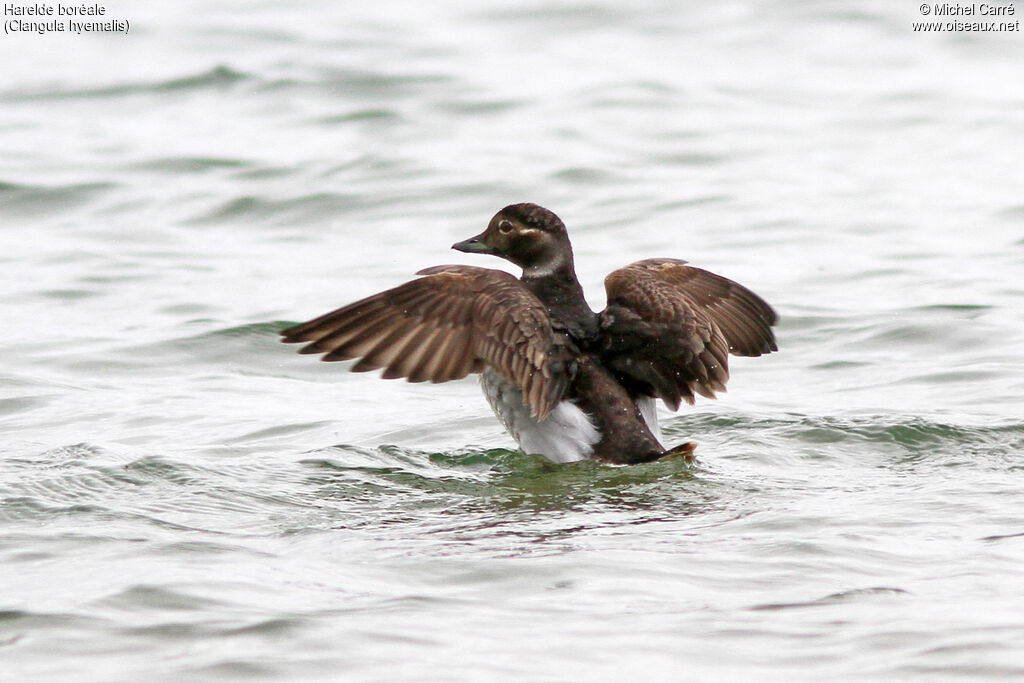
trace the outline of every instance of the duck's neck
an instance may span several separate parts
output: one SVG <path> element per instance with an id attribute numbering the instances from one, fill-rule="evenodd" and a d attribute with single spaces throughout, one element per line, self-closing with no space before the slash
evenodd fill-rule
<path id="1" fill-rule="evenodd" d="M 575 339 L 582 342 L 595 337 L 598 331 L 598 319 L 585 300 L 582 288 L 576 276 L 571 254 L 556 261 L 524 269 L 522 281 L 545 305 L 555 324 L 564 326 Z"/>

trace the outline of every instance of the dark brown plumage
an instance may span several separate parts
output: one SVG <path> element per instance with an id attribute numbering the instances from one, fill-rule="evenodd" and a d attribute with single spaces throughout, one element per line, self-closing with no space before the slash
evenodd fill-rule
<path id="1" fill-rule="evenodd" d="M 602 332 L 599 349 L 602 358 L 635 392 L 660 398 L 673 410 L 678 409 L 681 399 L 692 405 L 695 393 L 715 399 L 715 392 L 724 391 L 729 376 L 728 355 L 758 356 L 778 349 L 771 328 L 776 321 L 776 313 L 759 296 L 735 282 L 675 259 L 646 259 L 614 271 L 605 278 L 608 306 L 599 316 Z"/>
<path id="2" fill-rule="evenodd" d="M 556 461 L 593 457 L 614 462 L 638 462 L 690 450 L 684 445 L 666 452 L 641 414 L 641 402 L 659 397 L 674 411 L 682 401 L 693 403 L 696 393 L 711 398 L 724 390 L 729 377 L 728 354 L 758 356 L 778 349 L 771 328 L 777 318 L 771 307 L 751 291 L 730 280 L 674 259 L 647 259 L 616 270 L 605 279 L 608 307 L 597 315 L 586 304 L 574 270 L 572 251 L 564 225 L 553 213 L 534 204 L 517 204 L 498 211 L 483 234 L 454 245 L 457 250 L 500 256 L 524 268 L 521 280 L 497 270 L 465 266 L 438 266 L 418 272 L 419 278 L 281 332 L 285 342 L 310 342 L 300 352 L 324 354 L 323 361 L 360 359 L 351 369 L 358 372 L 384 368 L 383 377 L 442 383 L 484 370 L 485 389 L 493 407 L 524 448 L 548 449 L 541 453 Z M 557 424 L 572 432 L 569 446 L 547 445 L 560 442 Z M 558 420 L 547 419 L 558 408 Z"/>
<path id="3" fill-rule="evenodd" d="M 322 361 L 361 359 L 351 371 L 362 372 L 384 368 L 383 379 L 407 378 L 411 382 L 441 382 L 460 379 L 490 364 L 519 387 L 534 416 L 542 421 L 562 397 L 568 378 L 566 363 L 570 358 L 564 337 L 555 334 L 549 316 L 542 303 L 513 276 L 503 271 L 451 264 L 418 271 L 422 277 L 281 332 L 286 343 L 310 341 L 299 353 L 324 355 Z"/>

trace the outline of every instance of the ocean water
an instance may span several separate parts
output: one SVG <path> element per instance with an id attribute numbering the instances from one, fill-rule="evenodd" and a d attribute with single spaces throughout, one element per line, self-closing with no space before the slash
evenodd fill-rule
<path id="1" fill-rule="evenodd" d="M 105 16 L 129 21 L 128 33 L 10 33 L 0 36 L 0 431 L 0 678 L 13 681 L 454 680 L 979 680 L 1024 677 L 1024 80 L 1021 32 L 919 31 L 919 2 L 587 2 L 281 3 L 264 1 L 108 3 Z M 557 211 L 573 235 L 579 276 L 595 309 L 603 306 L 603 274 L 651 255 L 683 258 L 749 285 L 779 310 L 779 354 L 735 361 L 728 395 L 662 417 L 668 444 L 696 440 L 698 460 L 616 468 L 588 462 L 557 466 L 514 450 L 471 379 L 442 386 L 388 382 L 304 357 L 277 341 L 277 330 L 406 280 L 419 268 L 442 263 L 503 264 L 450 251 L 449 244 L 478 233 L 500 206 L 530 200 Z"/>

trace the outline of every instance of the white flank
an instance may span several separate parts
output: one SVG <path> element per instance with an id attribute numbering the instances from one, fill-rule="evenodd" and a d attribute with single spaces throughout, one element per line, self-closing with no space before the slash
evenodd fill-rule
<path id="1" fill-rule="evenodd" d="M 480 381 L 485 395 L 495 413 L 524 452 L 541 455 L 556 463 L 564 463 L 586 459 L 592 454 L 594 445 L 600 440 L 600 433 L 586 413 L 571 401 L 561 401 L 544 421 L 539 422 L 531 416 L 529 408 L 523 404 L 522 394 L 518 388 L 489 367 L 482 372 Z"/>
<path id="2" fill-rule="evenodd" d="M 658 421 L 656 400 L 652 397 L 643 396 L 637 400 L 637 406 L 646 424 L 659 443 L 663 443 L 662 435 Z"/>

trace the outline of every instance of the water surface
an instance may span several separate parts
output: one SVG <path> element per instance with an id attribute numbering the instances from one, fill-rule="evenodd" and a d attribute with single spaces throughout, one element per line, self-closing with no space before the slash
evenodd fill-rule
<path id="1" fill-rule="evenodd" d="M 864 1 L 839 9 L 832 3 L 460 3 L 431 4 L 201 3 L 108 4 L 108 14 L 131 19 L 129 35 L 15 35 L 0 39 L 0 276 L 5 294 L 0 352 L 0 659 L 11 680 L 759 680 L 1016 678 L 1024 674 L 1024 467 L 1024 309 L 1024 203 L 1020 191 L 1024 103 L 1021 34 L 914 33 L 918 4 Z M 300 356 L 275 338 L 283 327 L 403 281 L 424 266 L 452 262 L 499 266 L 447 247 L 478 232 L 500 206 L 533 200 L 558 212 L 573 234 L 579 275 L 594 308 L 603 307 L 603 274 L 640 257 L 675 256 L 748 284 L 780 311 L 779 355 L 735 360 L 728 395 L 663 417 L 667 442 L 698 441 L 698 460 L 615 468 L 588 462 L 557 466 L 513 450 L 472 380 L 439 386 L 386 382 Z"/>

